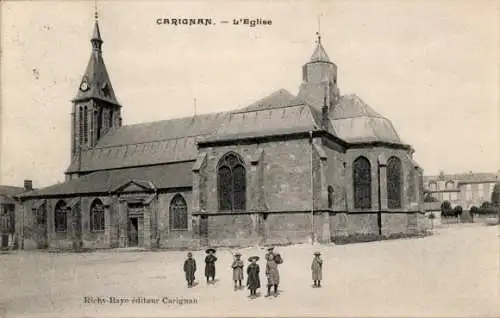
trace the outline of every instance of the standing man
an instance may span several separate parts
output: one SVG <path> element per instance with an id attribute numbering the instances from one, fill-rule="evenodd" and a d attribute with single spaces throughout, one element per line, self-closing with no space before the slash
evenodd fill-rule
<path id="1" fill-rule="evenodd" d="M 195 279 L 196 265 L 196 261 L 192 258 L 192 254 L 190 251 L 187 255 L 187 259 L 185 260 L 183 268 L 185 273 L 186 280 L 189 288 L 193 287 L 193 284 Z"/>
<path id="2" fill-rule="evenodd" d="M 315 251 L 313 260 L 311 266 L 312 275 L 312 279 L 314 283 L 313 288 L 320 287 L 321 287 L 322 273 L 323 260 L 320 258 L 320 252 L 316 252 Z"/>
<path id="3" fill-rule="evenodd" d="M 212 283 L 214 282 L 216 269 L 215 271 L 215 262 L 217 261 L 217 257 L 214 255 L 216 251 L 215 249 L 211 248 L 210 248 L 206 250 L 207 255 L 205 259 L 205 274 L 207 282 L 208 284 L 210 278 L 212 279 Z"/>
<path id="4" fill-rule="evenodd" d="M 274 248 L 270 247 L 266 255 L 266 259 L 267 263 L 265 272 L 267 277 L 268 282 L 267 287 L 267 293 L 266 297 L 271 297 L 271 288 L 274 287 L 274 297 L 277 297 L 278 293 L 278 287 L 280 279 L 279 275 L 278 264 L 281 264 L 283 261 L 280 254 L 274 253 Z"/>

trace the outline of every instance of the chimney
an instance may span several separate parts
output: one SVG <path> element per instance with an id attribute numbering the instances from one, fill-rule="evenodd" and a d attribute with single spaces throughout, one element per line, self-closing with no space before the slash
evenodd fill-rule
<path id="1" fill-rule="evenodd" d="M 24 180 L 24 189 L 25 191 L 29 191 L 33 190 L 33 187 L 32 180 Z"/>

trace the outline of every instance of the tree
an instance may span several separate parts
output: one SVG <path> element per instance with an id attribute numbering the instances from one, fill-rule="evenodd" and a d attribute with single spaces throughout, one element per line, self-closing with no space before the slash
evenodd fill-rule
<path id="1" fill-rule="evenodd" d="M 499 206 L 500 204 L 500 182 L 497 182 L 494 186 L 493 191 L 491 197 L 491 203 L 496 206 Z"/>
<path id="2" fill-rule="evenodd" d="M 471 215 L 478 214 L 478 208 L 475 206 L 471 206 L 470 211 Z"/>
<path id="3" fill-rule="evenodd" d="M 445 218 L 448 217 L 454 216 L 454 212 L 452 208 L 451 207 L 451 203 L 448 201 L 444 201 L 441 205 L 441 216 Z"/>
<path id="4" fill-rule="evenodd" d="M 451 208 L 451 203 L 448 201 L 444 201 L 441 205 L 441 209 L 442 211 L 445 210 L 450 210 Z"/>
<path id="5" fill-rule="evenodd" d="M 490 206 L 490 202 L 486 201 L 482 203 L 480 207 L 482 209 L 488 209 Z"/>
<path id="6" fill-rule="evenodd" d="M 463 208 L 459 205 L 455 207 L 453 211 L 454 211 L 454 217 L 458 217 L 462 214 L 463 210 Z"/>

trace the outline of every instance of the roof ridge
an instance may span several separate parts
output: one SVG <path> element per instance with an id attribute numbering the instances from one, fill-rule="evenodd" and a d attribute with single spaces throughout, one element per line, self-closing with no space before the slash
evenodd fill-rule
<path id="1" fill-rule="evenodd" d="M 308 105 L 304 102 L 296 101 L 300 103 L 296 104 L 286 105 L 282 106 L 269 108 L 253 109 L 245 110 L 247 109 L 241 109 L 227 112 L 229 113 L 227 114 L 234 114 L 249 113 L 256 112 L 273 110 L 287 108 L 303 106 Z"/>
<path id="2" fill-rule="evenodd" d="M 189 116 L 179 117 L 167 119 L 162 119 L 153 121 L 138 123 L 123 125 L 123 126 L 118 129 L 120 129 L 128 127 L 147 126 L 148 125 L 158 123 L 162 123 L 168 121 L 180 120 L 187 119 L 192 119 L 200 117 L 210 116 L 211 115 L 227 114 L 230 112 L 228 111 L 224 111 L 220 112 L 216 112 L 200 114 Z"/>
<path id="3" fill-rule="evenodd" d="M 86 150 L 87 151 L 89 151 L 99 149 L 103 149 L 119 147 L 135 145 L 148 144 L 161 142 L 166 141 L 170 141 L 189 138 L 197 137 L 202 136 L 210 135 L 213 133 L 207 133 L 205 134 L 187 135 L 179 137 L 162 139 L 159 139 L 148 141 L 134 143 L 124 144 L 117 144 L 101 146 L 97 145 L 96 147 Z"/>

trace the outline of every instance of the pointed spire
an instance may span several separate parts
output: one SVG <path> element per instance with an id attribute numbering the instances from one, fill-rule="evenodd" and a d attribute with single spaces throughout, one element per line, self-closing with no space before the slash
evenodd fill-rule
<path id="1" fill-rule="evenodd" d="M 311 57 L 310 62 L 330 62 L 330 60 L 325 50 L 322 45 L 321 40 L 321 36 L 319 32 L 317 32 L 317 45 L 315 50 L 312 56 Z"/>
<path id="2" fill-rule="evenodd" d="M 120 105 L 117 100 L 103 59 L 101 48 L 103 41 L 101 37 L 98 22 L 98 17 L 97 8 L 95 7 L 94 16 L 95 20 L 93 32 L 91 39 L 92 47 L 92 52 L 86 69 L 83 75 L 77 95 L 73 100 L 75 102 L 90 99 L 99 99 L 115 105 Z"/>

